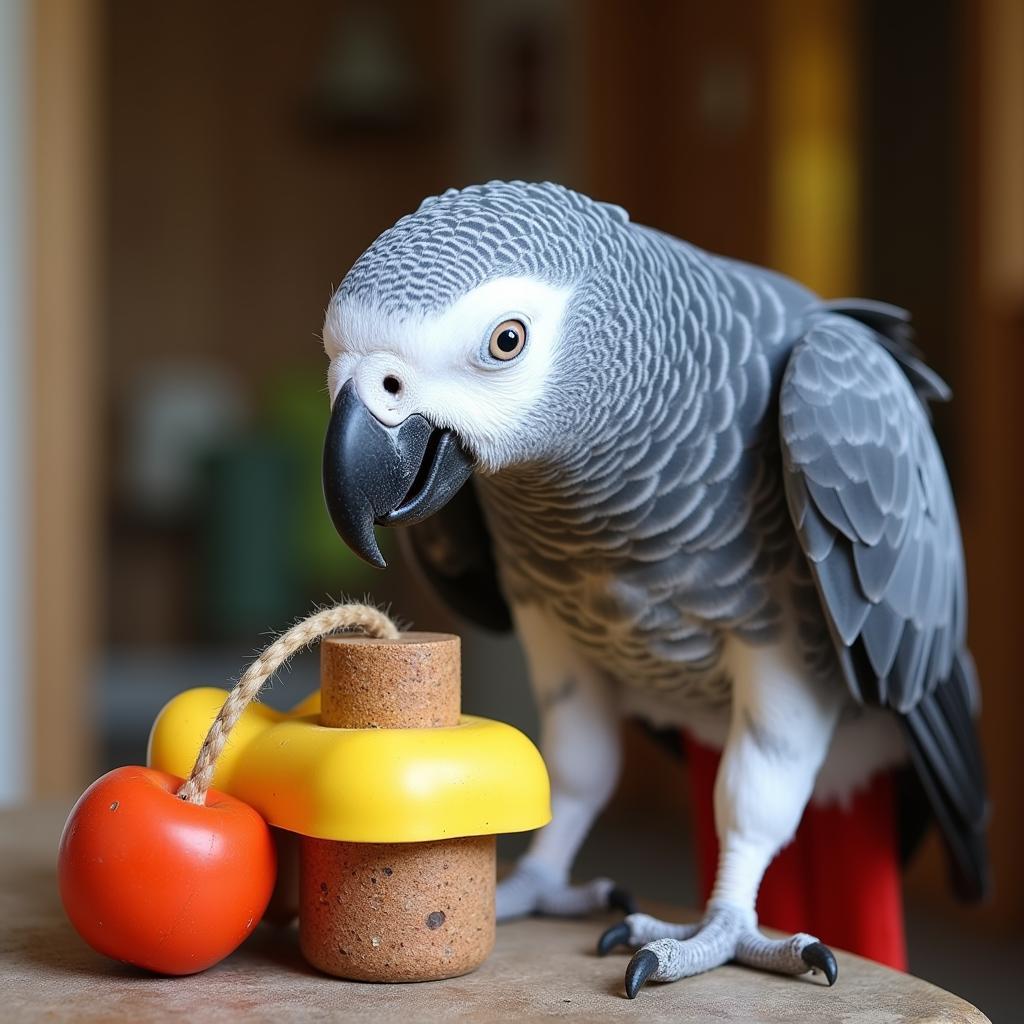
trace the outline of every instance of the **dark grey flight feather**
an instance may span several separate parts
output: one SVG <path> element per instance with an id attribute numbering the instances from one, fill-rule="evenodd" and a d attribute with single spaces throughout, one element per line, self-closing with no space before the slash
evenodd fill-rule
<path id="1" fill-rule="evenodd" d="M 984 772 L 973 721 L 973 705 L 976 686 L 973 666 L 967 653 L 963 652 L 956 658 L 953 675 L 906 715 L 904 725 L 917 777 L 950 851 L 954 891 L 962 900 L 980 900 L 990 892 L 990 882 L 985 833 L 989 812 Z"/>

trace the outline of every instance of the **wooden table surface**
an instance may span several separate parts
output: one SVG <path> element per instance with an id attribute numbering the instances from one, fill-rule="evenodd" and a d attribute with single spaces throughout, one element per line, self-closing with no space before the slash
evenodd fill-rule
<path id="1" fill-rule="evenodd" d="M 374 985 L 345 982 L 316 973 L 300 957 L 295 929 L 275 930 L 263 924 L 235 955 L 206 973 L 182 978 L 157 977 L 102 958 L 82 943 L 64 917 L 56 887 L 54 864 L 59 833 L 68 808 L 49 806 L 0 813 L 0 1019 L 23 1022 L 36 1020 L 113 1021 L 297 1021 L 424 1022 L 562 1019 L 584 1021 L 642 1020 L 647 1024 L 668 1021 L 766 1022 L 773 1021 L 856 1024 L 985 1022 L 988 1018 L 966 1002 L 930 984 L 839 951 L 839 981 L 829 990 L 820 977 L 785 978 L 732 966 L 669 985 L 650 985 L 632 1002 L 625 998 L 622 985 L 626 954 L 600 959 L 592 952 L 597 936 L 609 921 L 532 919 L 499 926 L 496 950 L 478 971 L 462 978 L 419 985 Z"/>

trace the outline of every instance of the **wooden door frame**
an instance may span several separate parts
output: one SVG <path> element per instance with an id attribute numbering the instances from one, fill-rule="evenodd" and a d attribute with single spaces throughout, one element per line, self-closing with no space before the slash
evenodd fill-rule
<path id="1" fill-rule="evenodd" d="M 28 392 L 29 468 L 28 518 L 30 579 L 28 596 L 31 789 L 36 796 L 67 796 L 76 793 L 92 772 L 97 620 L 103 599 L 99 586 L 99 452 L 101 347 L 99 324 L 100 195 L 98 166 L 102 139 L 99 112 L 102 7 L 98 0 L 36 0 L 27 6 L 29 38 L 26 66 L 28 84 L 27 207 L 29 386 Z"/>

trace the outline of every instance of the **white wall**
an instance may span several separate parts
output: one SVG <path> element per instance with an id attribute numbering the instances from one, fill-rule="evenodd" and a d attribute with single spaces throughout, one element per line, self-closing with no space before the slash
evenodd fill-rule
<path id="1" fill-rule="evenodd" d="M 28 620 L 26 610 L 27 536 L 27 411 L 23 401 L 28 388 L 26 242 L 26 132 L 28 15 L 27 0 L 0 0 L 0 805 L 17 802 L 27 797 L 30 725 L 27 695 Z"/>

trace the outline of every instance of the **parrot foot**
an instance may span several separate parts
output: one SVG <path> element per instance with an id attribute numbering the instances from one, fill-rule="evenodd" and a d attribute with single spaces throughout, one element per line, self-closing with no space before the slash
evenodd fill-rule
<path id="1" fill-rule="evenodd" d="M 767 938 L 758 931 L 753 913 L 725 903 L 711 903 L 702 921 L 697 924 L 672 924 L 644 914 L 631 914 L 622 922 L 609 928 L 598 942 L 598 952 L 603 955 L 619 944 L 639 947 L 627 967 L 625 980 L 626 994 L 631 1000 L 648 980 L 669 982 L 707 971 L 731 961 L 771 972 L 794 975 L 820 970 L 831 987 L 839 971 L 833 953 L 813 936 L 803 933 L 776 940 Z"/>
<path id="2" fill-rule="evenodd" d="M 556 876 L 543 865 L 524 857 L 511 874 L 498 883 L 496 894 L 496 917 L 499 922 L 534 914 L 564 917 L 576 917 L 610 909 L 618 909 L 630 914 L 635 908 L 632 897 L 608 878 L 600 878 L 575 886 Z"/>

